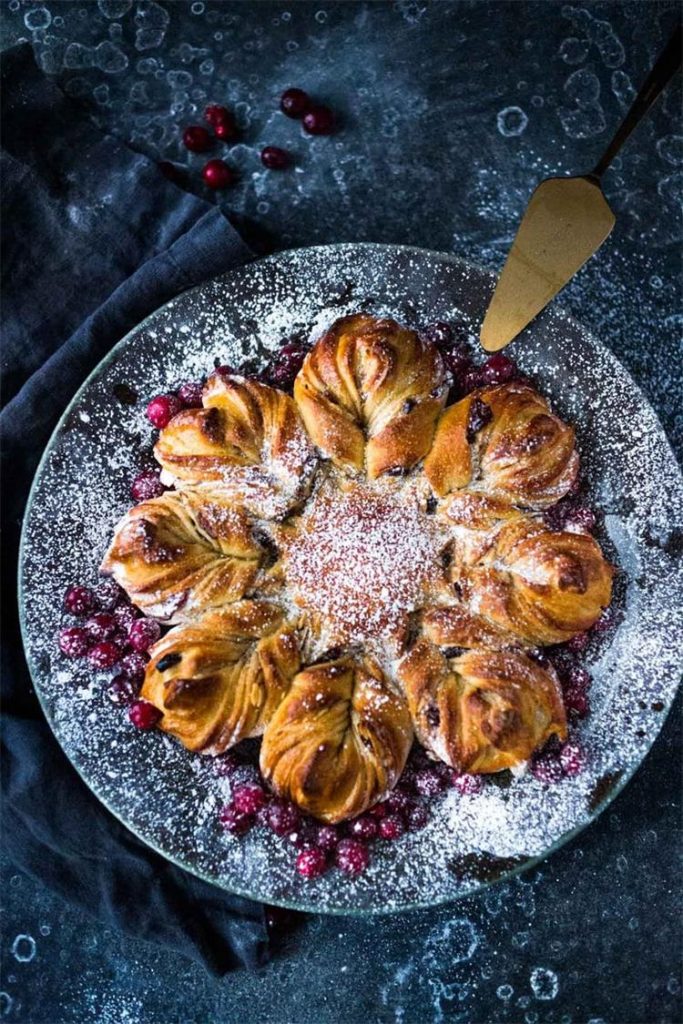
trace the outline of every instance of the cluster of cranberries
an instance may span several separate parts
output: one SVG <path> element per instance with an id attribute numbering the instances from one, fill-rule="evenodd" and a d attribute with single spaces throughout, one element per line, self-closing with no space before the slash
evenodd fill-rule
<path id="1" fill-rule="evenodd" d="M 376 842 L 397 840 L 405 833 L 421 830 L 429 820 L 428 802 L 449 788 L 455 788 L 463 795 L 474 795 L 480 791 L 482 783 L 479 777 L 457 773 L 445 765 L 432 763 L 421 750 L 415 749 L 411 756 L 398 785 L 386 799 L 355 819 L 335 825 L 322 824 L 305 815 L 292 803 L 275 798 L 264 788 L 255 770 L 245 766 L 230 752 L 216 763 L 217 773 L 233 778 L 231 801 L 220 810 L 219 819 L 224 828 L 232 834 L 243 835 L 255 827 L 264 827 L 296 849 L 296 870 L 305 879 L 317 878 L 334 866 L 348 876 L 362 875 L 370 863 L 372 845 Z"/>
<path id="2" fill-rule="evenodd" d="M 199 125 L 192 125 L 185 128 L 182 135 L 183 144 L 190 152 L 203 153 L 213 148 L 216 139 L 229 144 L 235 142 L 239 136 L 239 131 L 233 114 L 224 106 L 213 104 L 205 109 L 204 118 L 210 128 Z M 310 135 L 327 135 L 332 133 L 335 124 L 333 112 L 327 107 L 316 103 L 301 89 L 289 88 L 280 97 L 280 110 L 290 118 L 301 119 L 304 130 Z M 215 190 L 227 188 L 236 181 L 236 172 L 224 159 L 214 158 L 207 162 L 202 171 L 202 177 L 206 185 Z M 289 152 L 277 146 L 265 146 L 261 152 L 261 163 L 270 170 L 284 170 L 291 164 Z M 177 180 L 178 172 L 174 165 L 164 161 L 160 166 L 163 173 L 172 180 Z"/>
<path id="3" fill-rule="evenodd" d="M 81 623 L 62 628 L 58 637 L 59 650 L 66 656 L 75 659 L 86 659 L 95 672 L 113 668 L 117 670 L 107 689 L 107 695 L 113 704 L 128 707 L 130 720 L 139 729 L 150 729 L 160 721 L 161 713 L 151 703 L 138 699 L 149 656 L 146 651 L 160 638 L 160 628 L 157 622 L 142 617 L 113 579 L 104 579 L 94 588 L 78 585 L 71 586 L 64 596 L 64 610 Z"/>

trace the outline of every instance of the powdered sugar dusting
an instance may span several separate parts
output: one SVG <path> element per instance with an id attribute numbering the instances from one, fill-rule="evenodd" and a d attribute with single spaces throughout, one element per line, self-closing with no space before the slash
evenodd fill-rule
<path id="1" fill-rule="evenodd" d="M 92 582 L 116 522 L 130 505 L 129 482 L 149 461 L 153 435 L 144 415 L 145 402 L 154 394 L 201 377 L 216 361 L 235 366 L 247 357 L 261 364 L 290 332 L 314 338 L 337 317 L 361 308 L 415 325 L 439 319 L 460 321 L 475 335 L 492 286 L 492 277 L 449 257 L 393 247 L 341 246 L 295 252 L 264 260 L 180 296 L 142 324 L 93 376 L 66 415 L 41 467 L 24 528 L 21 579 L 25 644 L 35 684 L 60 744 L 94 790 L 128 826 L 173 860 L 229 889 L 274 902 L 327 911 L 387 910 L 454 899 L 542 854 L 570 832 L 585 825 L 645 755 L 660 726 L 681 675 L 679 638 L 683 629 L 683 577 L 679 554 L 683 501 L 681 477 L 656 418 L 624 370 L 599 344 L 560 311 L 546 312 L 514 347 L 513 355 L 562 417 L 575 424 L 591 503 L 605 514 L 599 541 L 618 568 L 613 629 L 593 640 L 587 652 L 593 710 L 576 733 L 589 759 L 585 772 L 548 787 L 529 773 L 490 780 L 479 795 L 450 794 L 434 804 L 434 817 L 423 831 L 377 847 L 367 873 L 351 881 L 334 871 L 310 883 L 293 874 L 291 850 L 260 828 L 244 838 L 230 837 L 219 826 L 216 810 L 226 798 L 229 783 L 215 775 L 212 759 L 195 757 L 167 737 L 134 731 L 124 712 L 108 703 L 103 683 L 79 663 L 66 663 L 54 649 L 65 588 L 75 581 Z M 119 403 L 114 392 L 123 384 L 138 395 L 135 405 Z"/>

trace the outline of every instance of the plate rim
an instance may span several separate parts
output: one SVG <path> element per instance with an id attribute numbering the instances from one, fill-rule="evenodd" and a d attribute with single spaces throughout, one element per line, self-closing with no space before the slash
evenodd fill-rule
<path id="1" fill-rule="evenodd" d="M 164 850 L 121 816 L 100 793 L 98 786 L 86 777 L 61 743 L 38 680 L 39 676 L 28 642 L 28 626 L 24 612 L 26 594 L 23 568 L 26 555 L 28 524 L 45 464 L 63 427 L 74 407 L 93 379 L 108 366 L 133 335 L 137 335 L 149 321 L 187 295 L 217 281 L 222 281 L 257 264 L 273 263 L 294 255 L 336 253 L 350 249 L 410 253 L 474 270 L 494 283 L 496 272 L 462 256 L 412 245 L 362 241 L 324 244 L 283 249 L 264 257 L 249 260 L 181 291 L 148 314 L 113 345 L 89 372 L 69 401 L 46 442 L 32 480 L 23 514 L 18 552 L 17 579 L 17 597 L 22 645 L 32 685 L 44 716 L 56 742 L 79 777 L 108 813 L 145 845 L 169 863 L 228 893 L 266 905 L 307 913 L 359 918 L 405 913 L 443 906 L 472 896 L 515 877 L 533 868 L 553 855 L 597 820 L 625 788 L 649 756 L 669 717 L 677 696 L 683 668 L 679 667 L 679 681 L 665 712 L 659 719 L 644 756 L 625 769 L 587 820 L 576 824 L 540 853 L 527 858 L 490 879 L 479 879 L 465 886 L 462 892 L 441 898 L 414 902 L 407 906 L 395 906 L 360 908 L 323 907 L 312 901 L 264 897 L 231 884 L 227 884 Z M 613 365 L 627 375 L 639 399 L 653 417 L 659 439 L 663 441 L 675 471 L 675 481 L 683 490 L 683 472 L 659 416 L 641 387 L 611 349 L 561 305 L 552 305 L 552 311 L 591 339 Z"/>

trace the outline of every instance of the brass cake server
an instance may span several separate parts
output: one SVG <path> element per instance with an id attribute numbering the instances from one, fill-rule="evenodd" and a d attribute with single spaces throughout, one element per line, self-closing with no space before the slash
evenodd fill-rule
<path id="1" fill-rule="evenodd" d="M 505 347 L 555 296 L 608 237 L 616 220 L 601 189 L 600 179 L 619 150 L 682 63 L 682 33 L 680 25 L 672 35 L 605 151 L 593 170 L 586 175 L 542 180 L 533 193 L 498 281 L 480 331 L 481 344 L 486 351 L 495 352 Z"/>

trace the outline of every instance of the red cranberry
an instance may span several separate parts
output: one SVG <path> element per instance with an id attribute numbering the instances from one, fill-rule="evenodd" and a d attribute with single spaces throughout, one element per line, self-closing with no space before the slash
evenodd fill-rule
<path id="1" fill-rule="evenodd" d="M 288 167 L 290 160 L 289 154 L 284 150 L 279 147 L 273 146 L 267 146 L 261 152 L 261 162 L 266 168 L 276 170 L 282 170 Z"/>
<path id="2" fill-rule="evenodd" d="M 313 879 L 320 876 L 326 871 L 328 866 L 325 852 L 321 848 L 312 847 L 301 851 L 297 856 L 296 861 L 296 869 L 299 874 L 308 879 Z"/>
<path id="3" fill-rule="evenodd" d="M 480 369 L 472 369 L 466 373 L 462 381 L 463 389 L 466 393 L 468 393 L 477 388 L 482 387 L 485 383 L 481 373 Z"/>
<path id="4" fill-rule="evenodd" d="M 401 790 L 397 789 L 390 793 L 384 803 L 387 812 L 392 813 L 401 813 L 405 811 L 411 806 L 412 802 L 409 794 Z"/>
<path id="5" fill-rule="evenodd" d="M 241 761 L 231 752 L 227 752 L 216 758 L 213 767 L 214 773 L 220 777 L 231 777 L 241 766 Z"/>
<path id="6" fill-rule="evenodd" d="M 124 593 L 113 578 L 109 577 L 101 580 L 98 584 L 94 591 L 95 601 L 101 610 L 113 612 L 123 598 L 124 600 Z"/>
<path id="7" fill-rule="evenodd" d="M 157 429 L 162 429 L 166 427 L 170 421 L 181 409 L 181 402 L 177 396 L 168 394 L 157 396 L 151 400 L 147 407 L 146 413 L 149 420 Z"/>
<path id="8" fill-rule="evenodd" d="M 590 711 L 590 701 L 587 693 L 579 689 L 568 686 L 564 691 L 564 702 L 567 713 L 573 719 L 582 719 L 587 717 Z"/>
<path id="9" fill-rule="evenodd" d="M 237 835 L 243 835 L 251 828 L 254 823 L 254 817 L 239 810 L 234 804 L 228 804 L 222 808 L 219 814 L 219 820 L 226 830 Z"/>
<path id="10" fill-rule="evenodd" d="M 473 775 L 466 773 L 461 774 L 456 774 L 452 781 L 452 785 L 461 795 L 465 796 L 476 795 L 481 792 L 483 786 L 483 782 L 480 776 Z"/>
<path id="11" fill-rule="evenodd" d="M 120 665 L 121 671 L 134 682 L 141 683 L 144 678 L 147 664 L 149 660 L 148 656 L 139 652 L 130 652 L 121 658 Z"/>
<path id="12" fill-rule="evenodd" d="M 544 752 L 533 759 L 531 763 L 531 772 L 535 778 L 547 785 L 554 784 L 560 781 L 563 776 L 563 772 L 561 764 L 557 755 Z"/>
<path id="13" fill-rule="evenodd" d="M 224 161 L 220 159 L 213 159 L 206 164 L 202 171 L 202 177 L 206 185 L 211 188 L 217 190 L 226 188 L 233 184 L 235 180 L 235 174 L 231 167 Z"/>
<path id="14" fill-rule="evenodd" d="M 385 840 L 394 840 L 400 837 L 404 831 L 404 824 L 402 819 L 396 814 L 392 814 L 379 821 L 379 837 Z"/>
<path id="15" fill-rule="evenodd" d="M 380 802 L 369 809 L 367 813 L 373 817 L 377 819 L 381 819 L 387 816 L 388 812 L 389 813 L 385 802 Z"/>
<path id="16" fill-rule="evenodd" d="M 316 839 L 316 844 L 323 850 L 327 852 L 333 852 L 336 848 L 340 841 L 340 836 L 336 827 L 331 825 L 323 825 L 318 828 Z"/>
<path id="17" fill-rule="evenodd" d="M 438 771 L 433 768 L 419 770 L 415 776 L 415 789 L 421 795 L 427 797 L 431 797 L 436 795 L 444 789 L 444 782 Z"/>
<path id="18" fill-rule="evenodd" d="M 516 364 L 503 353 L 497 352 L 489 357 L 481 368 L 480 373 L 483 380 L 488 384 L 497 384 L 511 380 L 516 376 L 517 372 Z"/>
<path id="19" fill-rule="evenodd" d="M 223 377 L 227 377 L 235 375 L 235 369 L 227 364 L 223 364 L 216 367 L 214 372 L 219 375 Z"/>
<path id="20" fill-rule="evenodd" d="M 181 385 L 178 391 L 178 397 L 184 406 L 194 408 L 202 407 L 203 384 L 200 382 L 188 382 Z"/>
<path id="21" fill-rule="evenodd" d="M 452 326 L 448 323 L 443 321 L 436 321 L 423 327 L 419 333 L 422 340 L 435 345 L 439 348 L 446 350 L 452 345 L 454 338 L 454 334 Z"/>
<path id="22" fill-rule="evenodd" d="M 596 515 L 590 508 L 583 506 L 578 506 L 571 510 L 567 516 L 565 522 L 566 528 L 570 528 L 584 532 L 590 533 L 595 529 L 596 523 Z"/>
<path id="23" fill-rule="evenodd" d="M 189 126 L 183 132 L 182 139 L 183 143 L 187 149 L 193 152 L 203 152 L 207 150 L 211 147 L 212 141 L 208 131 L 203 126 Z"/>
<path id="24" fill-rule="evenodd" d="M 88 654 L 88 658 L 91 664 L 96 670 L 100 670 L 110 668 L 120 660 L 121 656 L 121 651 L 117 644 L 110 640 L 103 640 L 90 649 Z"/>
<path id="25" fill-rule="evenodd" d="M 335 862 L 338 868 L 346 874 L 354 876 L 359 875 L 365 871 L 369 863 L 370 857 L 368 848 L 359 840 L 348 838 L 341 840 L 337 847 L 335 855 Z"/>
<path id="26" fill-rule="evenodd" d="M 137 502 L 147 501 L 160 496 L 166 489 L 161 482 L 158 471 L 148 470 L 140 473 L 134 480 L 131 486 L 131 496 Z"/>
<path id="27" fill-rule="evenodd" d="M 156 726 L 163 716 L 162 712 L 154 705 L 147 701 L 143 700 L 136 700 L 129 709 L 129 719 L 136 728 L 143 730 L 148 730 Z"/>
<path id="28" fill-rule="evenodd" d="M 66 610 L 73 615 L 78 616 L 88 615 L 95 605 L 95 596 L 90 588 L 83 586 L 76 585 L 69 588 L 66 593 L 64 602 Z"/>
<path id="29" fill-rule="evenodd" d="M 88 652 L 91 645 L 91 641 L 85 629 L 78 627 L 68 627 L 60 631 L 58 641 L 60 651 L 68 657 L 75 658 L 83 658 Z"/>
<path id="30" fill-rule="evenodd" d="M 133 650 L 139 652 L 145 652 L 159 639 L 161 631 L 159 624 L 155 620 L 144 618 L 133 620 L 129 628 L 128 635 L 128 641 Z"/>
<path id="31" fill-rule="evenodd" d="M 265 812 L 265 820 L 269 828 L 278 836 L 284 836 L 291 832 L 295 831 L 299 825 L 301 818 L 298 808 L 293 804 L 281 801 L 273 801 L 267 808 Z"/>
<path id="32" fill-rule="evenodd" d="M 207 106 L 204 112 L 204 118 L 212 127 L 224 121 L 232 119 L 232 115 L 227 108 L 221 105 L 212 104 L 212 105 Z"/>
<path id="33" fill-rule="evenodd" d="M 590 639 L 588 632 L 583 632 L 577 634 L 564 643 L 564 648 L 572 653 L 581 653 L 585 650 L 589 643 Z"/>
<path id="34" fill-rule="evenodd" d="M 369 815 L 362 815 L 351 822 L 349 828 L 351 835 L 358 839 L 366 841 L 370 841 L 376 837 L 378 833 L 378 821 Z"/>
<path id="35" fill-rule="evenodd" d="M 282 95 L 280 101 L 280 108 L 284 114 L 291 118 L 301 118 L 308 110 L 311 104 L 310 98 L 306 92 L 297 88 L 288 88 Z"/>
<path id="36" fill-rule="evenodd" d="M 611 627 L 613 623 L 613 614 L 610 609 L 606 609 L 591 629 L 592 632 L 599 634 L 608 631 Z"/>
<path id="37" fill-rule="evenodd" d="M 124 630 L 127 636 L 129 630 L 133 622 L 139 619 L 140 613 L 135 606 L 128 604 L 121 604 L 114 609 L 113 614 L 119 629 Z"/>
<path id="38" fill-rule="evenodd" d="M 492 408 L 479 397 L 475 397 L 470 406 L 467 423 L 466 436 L 468 443 L 472 443 L 475 439 L 478 432 L 484 428 L 493 418 Z"/>
<path id="39" fill-rule="evenodd" d="M 560 753 L 559 758 L 562 769 L 566 777 L 575 777 L 581 773 L 585 765 L 585 756 L 580 746 L 576 743 L 569 742 L 565 744 Z"/>
<path id="40" fill-rule="evenodd" d="M 421 804 L 414 804 L 405 811 L 404 818 L 407 827 L 409 831 L 417 831 L 425 827 L 428 821 L 428 810 Z"/>
<path id="41" fill-rule="evenodd" d="M 96 642 L 113 638 L 118 626 L 117 620 L 113 614 L 106 612 L 100 612 L 91 616 L 85 623 L 85 628 L 92 641 Z"/>
<path id="42" fill-rule="evenodd" d="M 228 114 L 228 116 L 215 123 L 214 127 L 214 131 L 218 139 L 224 142 L 231 142 L 237 139 L 239 132 L 237 125 L 232 115 Z"/>
<path id="43" fill-rule="evenodd" d="M 139 690 L 132 681 L 122 673 L 118 673 L 112 680 L 107 689 L 107 696 L 112 703 L 118 706 L 127 706 L 132 705 L 137 698 Z"/>
<path id="44" fill-rule="evenodd" d="M 303 127 L 306 132 L 313 135 L 327 135 L 331 134 L 334 128 L 334 116 L 332 112 L 328 107 L 321 105 L 317 105 L 311 107 L 305 114 L 303 118 Z"/>
<path id="45" fill-rule="evenodd" d="M 256 814 L 265 804 L 267 800 L 266 794 L 261 786 L 254 784 L 243 784 L 234 788 L 233 795 L 233 805 L 241 812 L 247 814 Z"/>

